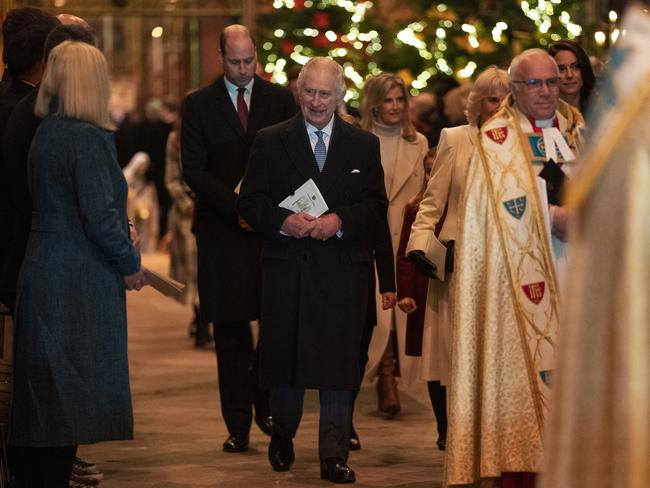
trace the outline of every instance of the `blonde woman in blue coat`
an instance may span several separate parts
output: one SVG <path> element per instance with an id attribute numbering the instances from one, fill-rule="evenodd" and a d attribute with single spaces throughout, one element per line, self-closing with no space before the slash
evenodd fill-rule
<path id="1" fill-rule="evenodd" d="M 28 161 L 28 179 L 33 202 L 32 227 L 17 286 L 14 385 L 9 443 L 20 462 L 13 466 L 18 487 L 67 488 L 77 445 L 132 438 L 133 431 L 127 353 L 125 289 L 139 289 L 147 283 L 140 266 L 140 256 L 131 243 L 125 209 L 127 186 L 117 162 L 113 137 L 109 131 L 108 102 L 110 91 L 106 62 L 100 51 L 86 43 L 67 41 L 52 49 L 38 94 L 35 113 L 44 119 L 33 138 Z"/>

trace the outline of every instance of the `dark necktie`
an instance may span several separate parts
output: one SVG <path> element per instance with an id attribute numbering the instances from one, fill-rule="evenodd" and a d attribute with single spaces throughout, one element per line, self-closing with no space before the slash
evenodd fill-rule
<path id="1" fill-rule="evenodd" d="M 315 145 L 314 150 L 314 155 L 320 172 L 322 172 L 325 164 L 327 154 L 327 150 L 323 138 L 323 132 L 319 130 L 315 132 L 318 139 Z"/>
<path id="2" fill-rule="evenodd" d="M 247 129 L 249 110 L 248 112 L 248 107 L 245 100 L 244 95 L 246 88 L 242 87 L 237 88 L 238 93 L 237 100 L 237 110 L 240 121 L 245 131 Z"/>

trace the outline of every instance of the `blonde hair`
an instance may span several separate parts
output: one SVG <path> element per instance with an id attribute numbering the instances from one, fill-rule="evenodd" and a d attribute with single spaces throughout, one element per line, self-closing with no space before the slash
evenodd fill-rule
<path id="1" fill-rule="evenodd" d="M 368 79 L 365 83 L 364 88 L 364 97 L 361 106 L 361 127 L 366 130 L 371 131 L 374 129 L 376 122 L 375 112 L 383 103 L 385 98 L 389 91 L 396 87 L 401 89 L 404 99 L 404 108 L 401 121 L 402 133 L 402 137 L 409 142 L 415 141 L 416 137 L 416 131 L 410 119 L 409 106 L 409 96 L 404 81 L 398 75 L 390 73 L 382 73 Z"/>
<path id="2" fill-rule="evenodd" d="M 35 107 L 35 114 L 42 118 L 48 115 L 57 115 L 86 121 L 94 125 L 105 128 L 111 128 L 108 107 L 108 103 L 110 96 L 110 85 L 107 65 L 103 54 L 96 48 L 84 42 L 70 41 L 65 41 L 53 49 L 49 55 L 44 75 L 39 90 Z"/>
<path id="3" fill-rule="evenodd" d="M 471 126 L 478 127 L 480 123 L 485 122 L 480 120 L 482 102 L 486 98 L 494 95 L 500 92 L 509 93 L 509 78 L 507 72 L 495 66 L 489 66 L 481 73 L 474 83 L 468 98 L 466 114 L 468 121 Z"/>

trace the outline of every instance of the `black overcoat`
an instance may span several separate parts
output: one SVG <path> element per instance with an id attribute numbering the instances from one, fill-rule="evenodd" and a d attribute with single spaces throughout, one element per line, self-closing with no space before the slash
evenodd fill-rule
<path id="1" fill-rule="evenodd" d="M 238 206 L 240 214 L 265 238 L 263 250 L 262 319 L 260 334 L 260 367 L 262 386 L 267 388 L 287 386 L 322 389 L 358 389 L 360 380 L 359 361 L 361 336 L 367 319 L 369 281 L 372 273 L 371 256 L 375 230 L 387 207 L 378 141 L 375 136 L 344 122 L 336 117 L 323 173 L 319 173 L 308 138 L 304 121 L 300 114 L 290 120 L 259 132 L 253 147 Z M 280 235 L 281 224 L 291 212 L 278 207 L 278 203 L 310 178 L 316 182 L 331 211 L 336 213 L 342 221 L 342 236 L 320 241 L 309 238 L 297 239 Z"/>
<path id="2" fill-rule="evenodd" d="M 261 266 L 260 260 L 261 240 L 259 235 L 242 230 L 238 224 L 235 202 L 237 196 L 235 191 L 244 175 L 250 147 L 257 130 L 288 119 L 295 113 L 296 107 L 292 95 L 288 90 L 255 77 L 251 96 L 248 129 L 244 131 L 228 93 L 222 76 L 211 85 L 189 95 L 185 101 L 181 138 L 181 159 L 185 180 L 197 198 L 193 228 L 197 238 L 198 250 L 198 280 L 202 316 L 204 320 L 214 322 L 242 322 L 259 318 Z"/>

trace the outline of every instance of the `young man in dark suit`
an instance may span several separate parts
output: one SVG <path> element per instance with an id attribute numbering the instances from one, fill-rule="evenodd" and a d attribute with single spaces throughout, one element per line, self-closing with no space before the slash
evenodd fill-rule
<path id="1" fill-rule="evenodd" d="M 271 429 L 267 394 L 259 391 L 256 361 L 249 322 L 259 318 L 261 267 L 261 237 L 237 213 L 235 203 L 248 158 L 249 149 L 257 130 L 290 118 L 297 111 L 290 91 L 265 81 L 254 74 L 257 60 L 255 44 L 247 28 L 240 25 L 231 25 L 224 29 L 220 41 L 220 52 L 225 73 L 212 84 L 188 96 L 185 103 L 181 136 L 181 158 L 185 179 L 197 198 L 193 228 L 197 238 L 199 295 L 202 321 L 213 322 L 222 413 L 229 435 L 223 446 L 225 452 L 242 452 L 248 450 L 250 425 L 253 418 L 252 405 L 255 406 L 255 422 L 269 436 Z"/>
<path id="2" fill-rule="evenodd" d="M 264 237 L 262 300 L 262 327 L 260 337 L 260 366 L 262 385 L 269 389 L 273 429 L 268 458 L 274 471 L 287 471 L 294 461 L 293 440 L 301 418 L 304 388 L 320 390 L 319 456 L 321 463 L 321 477 L 336 483 L 355 482 L 355 474 L 347 465 L 354 393 L 359 387 L 361 377 L 359 355 L 367 317 L 374 233 L 386 213 L 387 203 L 377 137 L 342 121 L 334 112 L 346 93 L 342 68 L 330 58 L 313 58 L 303 68 L 297 81 L 302 113 L 287 121 L 259 132 L 253 147 L 238 206 L 241 216 Z M 304 212 L 295 213 L 277 205 L 310 178 L 316 183 L 330 209 L 318 219 Z"/>

